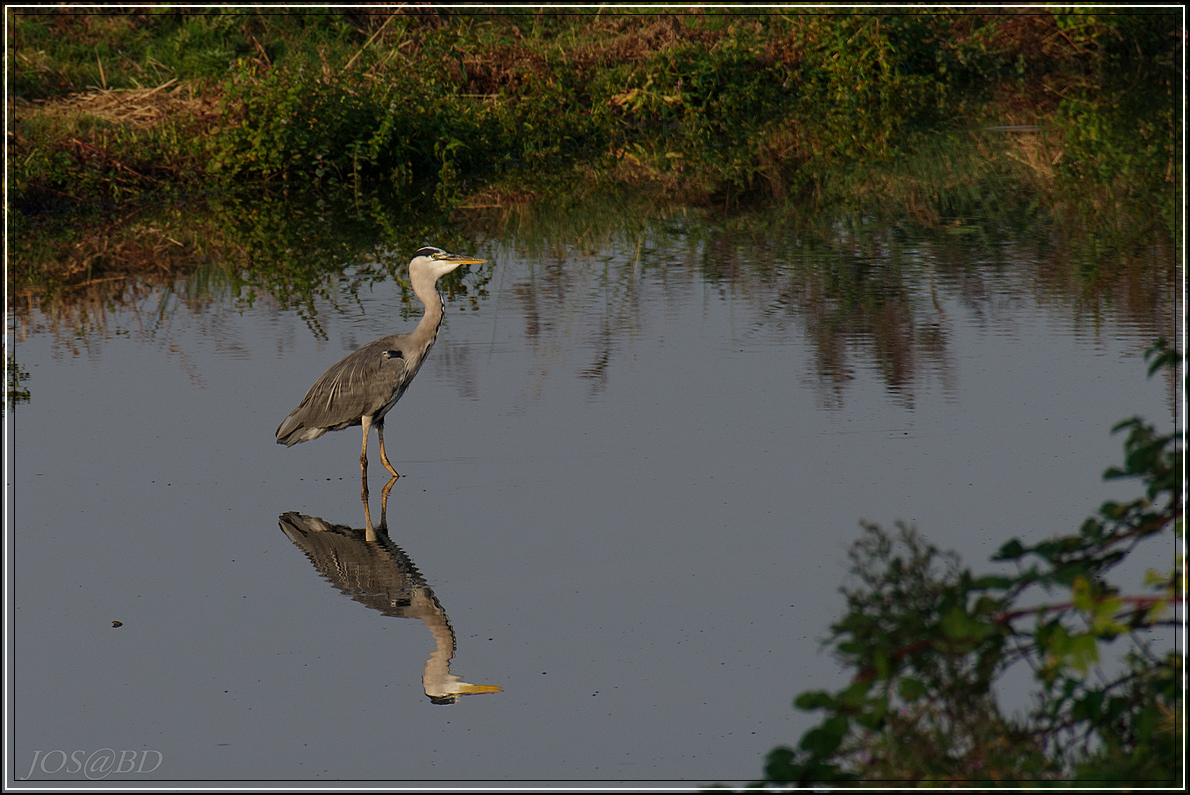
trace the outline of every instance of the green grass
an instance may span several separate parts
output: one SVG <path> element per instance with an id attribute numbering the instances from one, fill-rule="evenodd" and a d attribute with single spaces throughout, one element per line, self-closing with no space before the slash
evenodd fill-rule
<path id="1" fill-rule="evenodd" d="M 889 174 L 927 167 L 930 143 L 1006 112 L 999 96 L 1015 97 L 1015 115 L 1067 125 L 1064 159 L 1048 178 L 1096 185 L 1116 196 L 1158 195 L 1157 214 L 1173 224 L 1176 204 L 1152 177 L 1180 164 L 1174 105 L 1150 102 L 1153 85 L 1173 85 L 1177 18 L 1152 13 L 1065 17 L 1045 14 L 899 12 L 893 13 L 617 13 L 471 9 L 463 12 L 311 11 L 266 14 L 256 10 L 89 12 L 47 7 L 10 13 L 10 206 L 22 217 L 78 203 L 118 205 L 257 183 L 363 196 L 382 189 L 447 210 L 474 197 L 557 183 L 572 191 L 605 190 L 609 183 L 641 187 L 691 203 L 727 208 L 773 201 L 816 201 L 859 189 L 860 197 Z M 77 102 L 80 94 L 108 89 L 132 92 L 154 88 L 164 113 L 155 123 L 131 122 Z M 1112 110 L 1115 95 L 1141 99 L 1126 112 Z M 1056 104 L 1042 86 L 1061 85 L 1061 104 Z M 1108 85 L 1111 74 L 1128 74 L 1131 84 Z"/>

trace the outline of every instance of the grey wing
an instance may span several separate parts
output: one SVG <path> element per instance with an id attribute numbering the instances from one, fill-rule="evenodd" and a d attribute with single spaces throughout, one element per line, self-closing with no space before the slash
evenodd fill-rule
<path id="1" fill-rule="evenodd" d="M 315 438 L 330 430 L 337 430 L 360 424 L 362 416 L 372 415 L 389 405 L 398 397 L 407 378 L 406 362 L 399 352 L 399 346 L 389 339 L 381 339 L 367 345 L 336 363 L 315 382 L 299 405 L 281 424 L 276 435 L 278 443 L 290 445 Z"/>

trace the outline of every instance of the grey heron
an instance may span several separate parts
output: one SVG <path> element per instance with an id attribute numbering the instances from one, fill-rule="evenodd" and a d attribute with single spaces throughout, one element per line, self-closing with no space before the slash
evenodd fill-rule
<path id="1" fill-rule="evenodd" d="M 416 252 L 408 266 L 413 291 L 424 305 L 424 314 L 412 333 L 389 335 L 369 343 L 337 362 L 315 381 L 299 405 L 285 418 L 276 431 L 276 442 L 288 446 L 318 438 L 327 432 L 361 425 L 363 434 L 360 464 L 366 490 L 367 452 L 370 429 L 374 426 L 377 432 L 382 463 L 394 477 L 400 477 L 387 458 L 383 432 L 385 415 L 401 397 L 418 371 L 437 336 L 443 319 L 445 303 L 436 286 L 437 280 L 463 264 L 481 264 L 487 261 L 470 256 L 450 254 L 437 247 L 423 247 Z"/>

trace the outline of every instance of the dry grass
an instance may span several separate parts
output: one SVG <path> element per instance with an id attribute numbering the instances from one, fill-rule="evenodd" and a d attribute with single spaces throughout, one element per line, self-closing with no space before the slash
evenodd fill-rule
<path id="1" fill-rule="evenodd" d="M 86 115 L 114 124 L 125 125 L 142 129 L 154 126 L 169 118 L 181 116 L 197 119 L 210 119 L 219 115 L 218 99 L 196 93 L 192 85 L 178 82 L 174 79 L 153 88 L 127 89 L 97 89 L 53 99 L 31 101 L 15 100 L 10 102 L 10 112 L 18 119 L 40 115 L 52 120 L 70 122 Z"/>

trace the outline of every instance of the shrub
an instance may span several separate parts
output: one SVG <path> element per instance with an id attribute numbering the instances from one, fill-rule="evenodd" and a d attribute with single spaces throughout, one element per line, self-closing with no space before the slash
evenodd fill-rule
<path id="1" fill-rule="evenodd" d="M 1184 604 L 1182 555 L 1169 571 L 1147 575 L 1143 592 L 1126 595 L 1106 578 L 1143 540 L 1161 538 L 1182 548 L 1182 433 L 1162 434 L 1137 417 L 1114 427 L 1127 432 L 1124 466 L 1107 470 L 1106 478 L 1141 478 L 1145 495 L 1127 503 L 1107 502 L 1074 533 L 1029 545 L 1013 539 L 1000 548 L 995 560 L 1016 562 L 1016 575 L 976 575 L 902 525 L 895 536 L 872 524 L 850 553 L 861 585 L 846 592 L 847 614 L 831 628 L 835 653 L 854 674 L 851 684 L 837 692 L 805 692 L 794 701 L 797 708 L 824 711 L 827 717 L 803 735 L 797 750 L 781 746 L 768 754 L 766 782 L 809 784 L 856 781 L 983 785 L 1053 781 L 1171 785 L 1181 783 L 1182 652 L 1179 648 L 1155 649 L 1151 630 L 1172 624 L 1171 607 Z M 994 687 L 1011 667 L 1024 663 L 1031 667 L 1036 685 L 1035 702 L 1025 719 L 1002 715 Z M 1161 342 L 1150 349 L 1151 371 L 1179 366 L 1181 356 Z M 1110 666 L 1100 648 L 1120 640 L 1129 648 Z M 1058 592 L 1058 598 L 1024 606 L 1041 595 Z"/>

